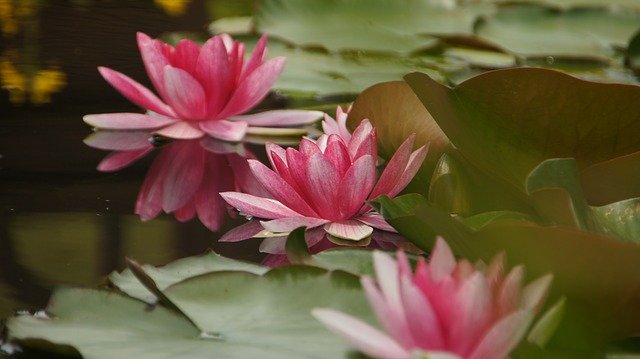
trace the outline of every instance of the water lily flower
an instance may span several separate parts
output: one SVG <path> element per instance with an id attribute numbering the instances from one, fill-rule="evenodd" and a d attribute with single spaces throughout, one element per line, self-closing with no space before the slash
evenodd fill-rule
<path id="1" fill-rule="evenodd" d="M 412 152 L 415 135 L 410 137 L 399 147 L 378 179 L 376 170 L 377 156 L 376 132 L 366 118 L 348 137 L 337 133 L 324 134 L 315 141 L 308 138 L 302 138 L 298 150 L 291 148 L 285 149 L 272 143 L 267 143 L 266 148 L 272 169 L 255 160 L 249 160 L 250 170 L 271 196 L 263 197 L 237 192 L 222 192 L 221 196 L 231 205 L 245 215 L 262 219 L 258 225 L 254 224 L 244 230 L 233 231 L 221 240 L 234 241 L 255 237 L 281 237 L 299 226 L 305 226 L 309 229 L 322 228 L 309 245 L 320 242 L 326 233 L 329 239 L 337 243 L 346 244 L 369 240 L 375 229 L 383 231 L 396 232 L 389 224 L 365 202 L 381 195 L 395 196 L 407 185 L 416 173 L 425 157 L 427 150 L 424 146 Z"/>
<path id="2" fill-rule="evenodd" d="M 545 275 L 523 287 L 524 271 L 522 266 L 515 267 L 505 277 L 504 272 L 504 256 L 498 256 L 487 267 L 475 266 L 466 260 L 456 261 L 448 245 L 442 238 L 438 238 L 428 264 L 421 257 L 414 274 L 404 253 L 398 250 L 396 262 L 390 256 L 379 251 L 373 253 L 377 283 L 371 277 L 363 276 L 361 282 L 373 311 L 386 333 L 352 316 L 330 309 L 316 308 L 311 313 L 330 330 L 343 337 L 363 353 L 374 358 L 406 359 L 420 357 L 437 358 L 504 359 L 519 344 L 544 300 L 552 279 L 552 275 Z"/>
<path id="3" fill-rule="evenodd" d="M 247 150 L 238 155 L 238 149 L 228 147 L 228 143 L 207 139 L 201 140 L 175 140 L 159 148 L 159 152 L 147 173 L 139 193 L 135 206 L 135 212 L 144 221 L 155 218 L 162 212 L 173 213 L 176 219 L 183 222 L 190 220 L 197 215 L 201 222 L 213 232 L 219 229 L 228 210 L 226 202 L 219 196 L 219 192 L 239 189 L 252 193 L 262 193 L 258 183 L 252 183 L 245 157 L 254 156 Z M 91 147 L 113 151 L 100 162 L 97 169 L 103 172 L 115 172 L 130 165 L 155 149 L 149 140 L 151 133 L 143 131 L 98 131 L 85 139 L 85 143 Z"/>
<path id="4" fill-rule="evenodd" d="M 258 42 L 250 58 L 244 62 L 245 45 L 224 34 L 212 37 L 201 46 L 191 40 L 183 39 L 174 47 L 138 32 L 137 41 L 147 73 L 158 95 L 122 73 L 105 67 L 99 67 L 99 71 L 105 80 L 129 100 L 146 110 L 146 114 L 134 113 L 111 113 L 86 115 L 83 120 L 95 128 L 113 130 L 154 130 L 156 134 L 175 139 L 195 139 L 207 135 L 217 139 L 234 142 L 241 141 L 247 133 L 256 130 L 260 133 L 265 133 L 265 128 L 296 126 L 312 123 L 322 117 L 323 113 L 319 111 L 287 110 L 277 110 L 245 115 L 263 100 L 277 79 L 285 63 L 285 57 L 277 57 L 266 61 L 267 37 L 263 36 Z M 277 135 L 278 129 L 271 129 Z"/>

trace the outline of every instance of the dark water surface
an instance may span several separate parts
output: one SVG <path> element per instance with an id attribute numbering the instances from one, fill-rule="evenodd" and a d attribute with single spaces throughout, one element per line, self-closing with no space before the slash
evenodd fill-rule
<path id="1" fill-rule="evenodd" d="M 153 155 L 120 172 L 107 174 L 98 172 L 95 167 L 107 152 L 89 148 L 81 142 L 92 130 L 80 120 L 87 113 L 139 111 L 101 79 L 95 67 L 99 65 L 111 67 L 143 83 L 148 84 L 135 42 L 135 31 L 143 31 L 155 38 L 165 31 L 204 31 L 208 20 L 204 1 L 189 1 L 183 15 L 171 16 L 152 1 L 86 1 L 34 1 L 34 12 L 20 23 L 21 27 L 16 34 L 3 33 L 0 44 L 3 62 L 9 60 L 14 67 L 27 73 L 51 68 L 64 73 L 67 86 L 51 95 L 51 103 L 36 105 L 38 94 L 24 95 L 21 103 L 5 89 L 0 90 L 0 317 L 5 317 L 19 309 L 38 309 L 45 305 L 52 288 L 63 285 L 92 286 L 99 285 L 110 271 L 123 268 L 126 255 L 145 263 L 162 264 L 181 257 L 199 254 L 209 247 L 227 256 L 255 260 L 259 259 L 256 243 L 217 244 L 217 237 L 240 222 L 229 221 L 219 233 L 211 233 L 195 219 L 187 223 L 180 223 L 167 214 L 144 224 L 132 213 L 137 193 Z M 10 80 L 5 70 L 0 76 L 4 85 Z"/>

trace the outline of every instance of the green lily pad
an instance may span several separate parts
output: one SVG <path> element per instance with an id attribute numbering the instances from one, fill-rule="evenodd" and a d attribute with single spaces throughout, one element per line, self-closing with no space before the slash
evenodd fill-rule
<path id="1" fill-rule="evenodd" d="M 533 170 L 527 179 L 527 191 L 536 201 L 540 216 L 557 224 L 573 226 L 582 230 L 605 234 L 615 238 L 636 242 L 640 242 L 640 198 L 629 199 L 599 207 L 593 207 L 589 206 L 583 194 L 576 162 L 572 159 L 550 159 L 543 162 Z"/>
<path id="2" fill-rule="evenodd" d="M 477 35 L 494 43 L 505 49 L 523 56 L 534 57 L 543 57 L 547 56 L 592 58 L 606 61 L 613 56 L 615 47 L 625 48 L 629 40 L 640 27 L 640 12 L 626 11 L 614 11 L 603 8 L 588 8 L 570 9 L 563 11 L 532 4 L 524 5 L 503 6 L 497 14 L 480 23 L 477 29 Z"/>
<path id="3" fill-rule="evenodd" d="M 593 164 L 640 151 L 640 121 L 636 120 L 640 117 L 640 87 L 620 84 L 605 84 L 583 81 L 557 71 L 534 68 L 516 68 L 488 72 L 468 80 L 453 88 L 449 88 L 420 73 L 408 74 L 405 79 L 458 151 L 472 164 L 497 180 L 507 183 L 522 191 L 525 179 L 529 172 L 542 161 L 549 158 L 575 157 L 581 169 Z"/>
<path id="4" fill-rule="evenodd" d="M 204 255 L 180 259 L 161 267 L 156 267 L 149 265 L 142 266 L 143 272 L 152 279 L 160 290 L 164 290 L 171 285 L 188 278 L 207 273 L 221 271 L 244 271 L 256 274 L 263 274 L 267 272 L 268 268 L 255 264 L 232 259 L 221 256 L 213 252 L 209 252 Z M 155 303 L 157 300 L 156 296 L 143 285 L 136 277 L 130 269 L 127 269 L 122 272 L 112 272 L 109 276 L 109 281 L 116 287 L 130 296 L 151 304 Z"/>
<path id="5" fill-rule="evenodd" d="M 358 277 L 344 272 L 330 272 L 314 267 L 291 266 L 271 271 L 263 276 L 245 272 L 233 271 L 215 272 L 191 278 L 167 288 L 165 294 L 185 316 L 161 306 L 150 308 L 144 302 L 113 292 L 82 289 L 63 289 L 56 291 L 47 309 L 52 319 L 40 319 L 25 315 L 11 318 L 7 324 L 11 340 L 21 340 L 25 345 L 42 344 L 42 340 L 55 344 L 72 346 L 85 357 L 98 358 L 132 357 L 141 358 L 208 357 L 241 358 L 333 358 L 346 357 L 350 347 L 345 341 L 329 332 L 309 314 L 313 307 L 330 307 L 372 320 L 372 314 L 361 289 Z"/>
<path id="6" fill-rule="evenodd" d="M 24 341 L 27 346 L 30 342 L 47 351 L 56 350 L 50 344 L 34 342 L 34 340 L 44 340 L 52 344 L 73 346 L 86 358 L 114 358 L 118 357 L 157 358 L 181 357 L 188 353 L 192 357 L 210 357 L 215 351 L 218 343 L 199 339 L 201 332 L 181 315 L 162 307 L 157 307 L 149 311 L 145 303 L 117 293 L 87 289 L 58 289 L 53 295 L 46 310 L 53 319 L 43 319 L 25 315 L 10 318 L 7 324 L 10 339 Z"/>
<path id="7" fill-rule="evenodd" d="M 284 69 L 273 89 L 294 97 L 305 96 L 322 96 L 346 94 L 357 94 L 366 88 L 380 82 L 395 80 L 401 80 L 406 73 L 414 71 L 425 71 L 436 78 L 442 80 L 443 78 L 438 69 L 438 65 L 433 59 L 425 58 L 407 58 L 388 56 L 371 56 L 357 53 L 340 55 L 286 47 L 285 45 L 276 41 L 270 41 L 269 48 L 269 56 L 284 56 L 288 59 Z"/>
<path id="8" fill-rule="evenodd" d="M 640 3 L 635 0 L 607 0 L 605 3 L 601 0 L 537 0 L 536 3 L 552 6 L 563 9 L 569 9 L 579 7 L 601 7 L 616 9 L 625 8 L 635 10 L 640 10 Z M 531 0 L 499 0 L 498 3 L 531 3 Z"/>
<path id="9" fill-rule="evenodd" d="M 258 350 L 260 358 L 312 358 L 345 357 L 350 345 L 328 331 L 309 315 L 313 307 L 330 307 L 370 319 L 372 315 L 360 286 L 358 277 L 341 271 L 329 272 L 318 268 L 301 266 L 290 266 L 273 270 L 262 276 L 244 272 L 220 272 L 208 274 L 186 280 L 167 289 L 164 294 L 204 332 L 203 336 L 211 338 L 219 347 L 213 352 L 216 356 L 228 358 L 240 358 L 255 357 Z"/>
<path id="10" fill-rule="evenodd" d="M 449 8 L 434 1 L 422 0 L 395 1 L 391 0 L 314 0 L 301 2 L 296 0 L 265 0 L 260 3 L 255 16 L 255 24 L 258 31 L 275 36 L 300 46 L 319 46 L 331 51 L 359 50 L 383 52 L 409 53 L 416 50 L 432 47 L 438 43 L 436 39 L 426 37 L 422 34 L 471 34 L 476 20 L 480 15 L 492 13 L 495 9 L 490 3 L 475 3 L 464 6 Z"/>

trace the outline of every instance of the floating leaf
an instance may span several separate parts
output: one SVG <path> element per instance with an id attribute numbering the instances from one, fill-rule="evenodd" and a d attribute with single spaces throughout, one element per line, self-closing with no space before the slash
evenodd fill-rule
<path id="1" fill-rule="evenodd" d="M 556 56 L 573 58 L 577 57 L 598 59 L 606 61 L 613 56 L 615 47 L 626 47 L 630 38 L 640 27 L 640 12 L 623 11 L 614 11 L 604 8 L 590 8 L 570 9 L 563 11 L 532 4 L 522 5 L 503 6 L 497 14 L 480 23 L 477 29 L 477 34 L 481 37 L 519 55 L 534 57 Z"/>
<path id="2" fill-rule="evenodd" d="M 410 74 L 404 77 L 443 131 L 464 157 L 472 164 L 493 177 L 511 184 L 522 191 L 524 180 L 531 170 L 542 161 L 549 158 L 574 157 L 581 168 L 640 150 L 640 124 L 637 120 L 640 116 L 640 87 L 620 84 L 605 84 L 583 81 L 556 71 L 534 68 L 517 68 L 488 72 L 468 80 L 453 88 L 449 88 L 420 73 Z"/>
<path id="3" fill-rule="evenodd" d="M 315 267 L 291 266 L 271 271 L 263 276 L 245 272 L 221 271 L 195 277 L 172 286 L 164 292 L 197 327 L 180 314 L 158 305 L 150 311 L 145 303 L 113 292 L 81 289 L 61 289 L 54 294 L 46 311 L 52 315 L 52 319 L 40 319 L 25 315 L 11 318 L 7 324 L 10 339 L 22 340 L 25 345 L 43 344 L 32 339 L 43 339 L 51 343 L 74 346 L 84 357 L 134 357 L 138 358 L 205 357 L 246 358 L 250 357 L 271 358 L 308 358 L 345 357 L 349 347 L 345 342 L 328 331 L 309 314 L 313 307 L 331 307 L 371 320 L 372 316 L 361 289 L 358 277 L 344 272 L 329 272 Z"/>
<path id="4" fill-rule="evenodd" d="M 427 38 L 421 34 L 471 34 L 476 20 L 478 16 L 491 13 L 495 10 L 491 4 L 476 2 L 462 6 L 450 8 L 435 1 L 423 0 L 312 0 L 303 2 L 295 0 L 265 0 L 260 3 L 255 18 L 257 29 L 301 46 L 321 46 L 331 51 L 358 50 L 405 53 L 434 46 L 438 42 L 433 38 Z"/>
<path id="5" fill-rule="evenodd" d="M 162 267 L 156 267 L 149 265 L 141 266 L 144 271 L 155 283 L 160 290 L 163 290 L 171 285 L 188 278 L 207 273 L 219 271 L 245 271 L 257 274 L 264 274 L 269 268 L 254 264 L 223 257 L 213 252 L 209 252 L 204 255 L 180 259 L 173 262 Z M 111 273 L 109 277 L 109 281 L 120 290 L 133 297 L 144 301 L 151 304 L 155 303 L 157 299 L 148 289 L 143 286 L 129 268 L 120 273 L 116 272 Z"/>
<path id="6" fill-rule="evenodd" d="M 629 43 L 627 49 L 627 65 L 637 73 L 640 73 L 640 31 L 638 31 L 632 38 Z"/>

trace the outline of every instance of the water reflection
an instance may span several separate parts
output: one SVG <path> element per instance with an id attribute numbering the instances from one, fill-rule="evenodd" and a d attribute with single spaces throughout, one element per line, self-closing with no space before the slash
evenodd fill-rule
<path id="1" fill-rule="evenodd" d="M 155 144 L 159 146 L 157 155 L 147 173 L 135 204 L 135 212 L 145 221 L 155 218 L 162 212 L 172 213 L 177 220 L 184 222 L 197 216 L 206 227 L 213 231 L 219 230 L 223 222 L 228 207 L 218 192 L 238 190 L 248 193 L 262 193 L 264 189 L 251 176 L 245 157 L 255 157 L 244 144 L 228 143 L 209 138 L 190 140 L 171 140 L 160 138 L 144 131 L 98 131 L 85 139 L 86 144 L 95 148 L 113 151 L 97 165 L 98 170 L 105 172 L 114 172 L 129 166 L 152 151 Z"/>
<path id="2" fill-rule="evenodd" d="M 9 92 L 9 101 L 15 105 L 21 105 L 29 102 L 36 105 L 40 105 L 50 102 L 52 94 L 59 92 L 66 86 L 66 74 L 56 65 L 43 65 L 43 63 L 51 62 L 51 59 L 42 59 L 39 53 L 38 39 L 40 35 L 39 30 L 39 9 L 43 2 L 23 0 L 18 1 L 0 0 L 0 20 L 3 39 L 9 39 L 20 36 L 23 45 L 18 49 L 6 48 L 0 56 L 0 86 Z"/>

